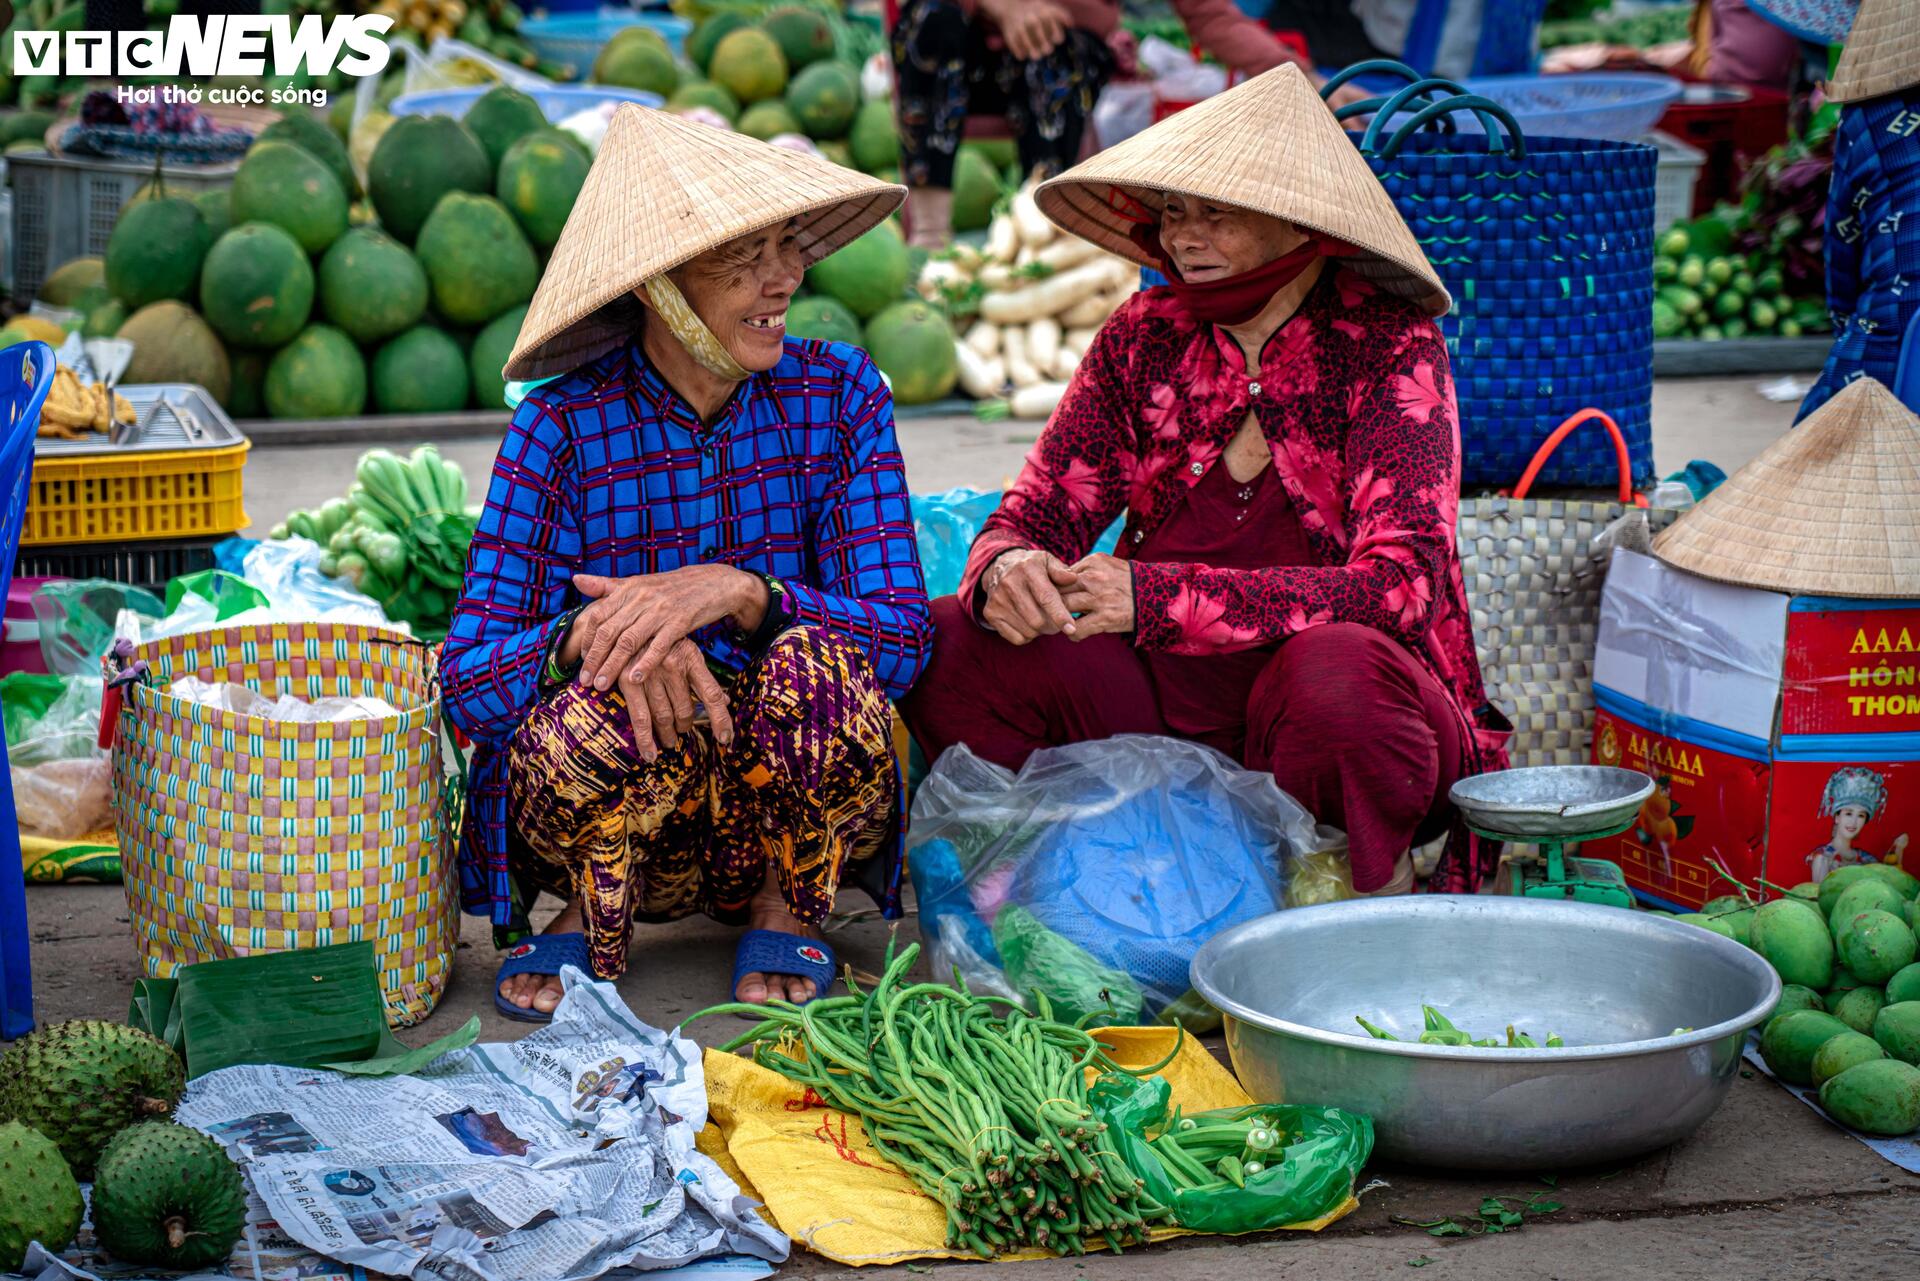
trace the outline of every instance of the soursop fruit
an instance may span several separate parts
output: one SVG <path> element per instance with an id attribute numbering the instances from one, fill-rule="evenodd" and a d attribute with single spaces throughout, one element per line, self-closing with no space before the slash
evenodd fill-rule
<path id="1" fill-rule="evenodd" d="M 92 1216 L 96 1238 L 117 1260 L 180 1269 L 208 1268 L 225 1262 L 244 1230 L 247 1202 L 241 1173 L 218 1141 L 195 1129 L 169 1121 L 147 1121 L 129 1127 L 114 1137 L 100 1157 L 92 1189 Z"/>
<path id="2" fill-rule="evenodd" d="M 57 1145 L 75 1177 L 83 1181 L 91 1177 L 99 1154 L 116 1132 L 136 1121 L 169 1115 L 184 1089 L 184 1066 L 171 1049 L 156 1037 L 127 1026 L 97 1020 L 76 1020 L 47 1027 L 18 1041 L 0 1060 L 0 1118 L 15 1120 L 38 1130 Z"/>
<path id="3" fill-rule="evenodd" d="M 14 1122 L 0 1123 L 0 1273 L 20 1272 L 28 1242 L 37 1241 L 49 1251 L 59 1252 L 71 1243 L 82 1221 L 83 1207 L 79 1186 L 56 1145 L 37 1131 Z"/>

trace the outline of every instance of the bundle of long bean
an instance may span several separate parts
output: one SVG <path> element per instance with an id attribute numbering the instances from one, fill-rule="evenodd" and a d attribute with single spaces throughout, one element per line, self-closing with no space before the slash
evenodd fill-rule
<path id="1" fill-rule="evenodd" d="M 725 1053 L 752 1044 L 756 1062 L 815 1092 L 833 1108 L 860 1117 L 872 1144 L 946 1209 L 948 1244 L 987 1256 L 1031 1246 L 1072 1254 L 1145 1242 L 1150 1225 L 1171 1222 L 1171 1212 L 1144 1195 L 1144 1184 L 1121 1157 L 1088 1103 L 1087 1067 L 1147 1076 L 1173 1059 L 1142 1069 L 1121 1068 L 1085 1029 L 1053 1020 L 1042 996 L 1031 1015 L 1004 998 L 972 995 L 961 986 L 903 982 L 920 950 L 916 944 L 891 957 L 878 984 L 870 992 L 820 999 L 803 1006 L 727 1004 L 696 1014 L 745 1013 L 761 1021 L 721 1050 Z"/>

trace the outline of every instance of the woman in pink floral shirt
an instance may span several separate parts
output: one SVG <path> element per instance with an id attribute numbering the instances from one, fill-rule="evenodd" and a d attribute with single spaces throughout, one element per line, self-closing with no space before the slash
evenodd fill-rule
<path id="1" fill-rule="evenodd" d="M 1429 888 L 1471 892 L 1490 869 L 1493 851 L 1467 835 L 1446 799 L 1456 778 L 1504 765 L 1505 720 L 1484 698 L 1455 540 L 1461 454 L 1447 351 L 1435 322 L 1450 301 L 1384 192 L 1296 69 L 1281 68 L 1164 122 L 1041 187 L 1041 206 L 1061 227 L 1166 271 L 1175 285 L 1140 293 L 1103 328 L 1003 503 L 973 546 L 959 596 L 935 602 L 935 657 L 904 709 L 929 757 L 958 742 L 1011 769 L 1040 747 L 1123 733 L 1172 734 L 1205 742 L 1275 777 L 1282 788 L 1349 836 L 1355 888 L 1364 893 L 1407 891 L 1414 882 L 1409 848 L 1450 831 L 1454 838 Z M 1106 526 L 1125 515 L 1119 556 L 1088 553 Z"/>

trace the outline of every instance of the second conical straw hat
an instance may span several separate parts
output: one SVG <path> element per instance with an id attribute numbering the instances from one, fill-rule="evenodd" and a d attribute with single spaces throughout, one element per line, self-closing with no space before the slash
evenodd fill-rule
<path id="1" fill-rule="evenodd" d="M 1156 213 L 1160 196 L 1171 193 L 1264 213 L 1319 232 L 1363 250 L 1363 256 L 1341 260 L 1355 271 L 1438 316 L 1450 309 L 1449 295 L 1399 212 L 1359 151 L 1298 68 L 1290 64 L 1265 73 L 1172 116 L 1042 184 L 1035 195 L 1042 212 L 1063 229 L 1146 266 L 1160 266 L 1130 237 L 1143 206 Z"/>
<path id="2" fill-rule="evenodd" d="M 1920 83 L 1920 0 L 1864 0 L 1848 36 L 1834 77 L 1827 87 L 1827 97 L 1838 102 L 1858 102 L 1894 93 Z"/>
<path id="3" fill-rule="evenodd" d="M 1920 420 L 1876 380 L 1865 376 L 1847 385 L 1827 403 L 1729 478 L 1655 540 L 1656 555 L 1674 566 L 1719 581 L 1798 594 L 1885 599 L 1920 599 Z"/>
<path id="4" fill-rule="evenodd" d="M 654 109 L 628 103 L 617 110 L 539 284 L 504 372 L 507 379 L 538 379 L 566 372 L 631 339 L 631 309 L 621 304 L 643 282 L 742 235 L 797 218 L 801 254 L 809 267 L 873 228 L 900 206 L 906 190 L 827 161 Z"/>

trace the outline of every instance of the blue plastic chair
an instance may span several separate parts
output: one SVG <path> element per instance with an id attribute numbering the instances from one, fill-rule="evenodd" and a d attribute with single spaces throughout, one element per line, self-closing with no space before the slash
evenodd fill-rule
<path id="1" fill-rule="evenodd" d="M 1896 398 L 1916 413 L 1920 413 L 1920 310 L 1910 320 L 1904 333 L 1895 369 L 1894 383 L 1891 389 Z"/>
<path id="2" fill-rule="evenodd" d="M 29 497 L 34 446 L 42 405 L 49 391 L 56 367 L 53 351 L 43 342 L 25 342 L 0 350 L 0 476 L 7 486 L 0 514 L 0 600 L 5 598 L 15 563 Z M 18 824 L 6 761 L 4 727 L 0 725 L 0 1040 L 11 1040 L 33 1030 L 29 940 Z"/>

